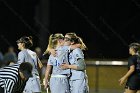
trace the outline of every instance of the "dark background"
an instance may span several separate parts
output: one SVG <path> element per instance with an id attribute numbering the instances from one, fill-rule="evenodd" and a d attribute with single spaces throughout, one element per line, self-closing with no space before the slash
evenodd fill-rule
<path id="1" fill-rule="evenodd" d="M 68 32 L 75 32 L 78 36 L 82 37 L 84 41 L 88 48 L 88 50 L 84 51 L 87 59 L 101 58 L 110 59 L 124 59 L 129 56 L 128 51 L 128 45 L 133 42 L 140 42 L 140 15 L 140 2 L 137 0 L 0 0 L 0 51 L 5 52 L 8 46 L 14 46 L 17 50 L 16 40 L 22 36 L 27 35 L 27 36 L 32 35 L 34 41 L 34 45 L 33 49 L 37 46 L 41 47 L 44 52 L 48 43 L 48 39 L 49 35 L 55 33 L 60 32 L 64 34 Z"/>

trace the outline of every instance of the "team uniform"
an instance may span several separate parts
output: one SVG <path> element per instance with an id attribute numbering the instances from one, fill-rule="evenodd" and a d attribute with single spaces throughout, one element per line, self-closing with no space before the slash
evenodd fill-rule
<path id="1" fill-rule="evenodd" d="M 25 50 L 20 51 L 18 55 L 18 63 L 21 64 L 23 62 L 28 62 L 32 64 L 33 68 L 32 72 L 33 76 L 34 77 L 29 78 L 29 79 L 26 84 L 24 91 L 24 93 L 30 93 L 37 92 L 41 92 L 41 87 L 39 75 L 37 68 L 38 70 L 37 66 L 37 63 L 39 59 L 38 58 L 36 53 L 28 49 L 23 49 Z"/>
<path id="2" fill-rule="evenodd" d="M 130 68 L 130 66 L 134 65 L 135 66 L 135 70 L 128 78 L 125 88 L 127 88 L 128 90 L 128 88 L 132 90 L 140 90 L 140 56 L 138 55 L 135 55 L 131 56 L 128 60 L 128 71 Z"/>
<path id="3" fill-rule="evenodd" d="M 47 65 L 51 65 L 53 66 L 52 71 L 52 72 L 50 80 L 50 87 L 51 93 L 70 93 L 69 90 L 69 84 L 68 77 L 70 74 L 70 69 L 68 69 L 64 70 L 60 68 L 60 65 L 64 63 L 64 62 L 68 62 L 67 59 L 67 51 L 66 53 L 67 47 L 63 46 L 59 46 L 61 47 L 56 48 L 57 56 L 55 57 L 51 55 L 50 56 L 48 60 L 48 61 Z"/>
<path id="4" fill-rule="evenodd" d="M 0 93 L 22 93 L 26 84 L 26 81 L 24 81 L 20 78 L 18 68 L 19 68 L 19 64 L 13 64 L 15 65 L 8 66 L 0 69 Z"/>
<path id="5" fill-rule="evenodd" d="M 71 69 L 71 72 L 72 74 L 70 78 L 70 89 L 71 93 L 88 93 L 88 86 L 86 71 L 84 70 L 77 70 Z M 78 66 L 79 65 L 77 61 L 77 60 L 82 59 L 84 60 L 84 55 L 81 49 L 79 48 L 77 48 L 72 51 L 68 51 L 70 52 L 69 57 L 69 61 L 71 65 L 77 65 Z"/>

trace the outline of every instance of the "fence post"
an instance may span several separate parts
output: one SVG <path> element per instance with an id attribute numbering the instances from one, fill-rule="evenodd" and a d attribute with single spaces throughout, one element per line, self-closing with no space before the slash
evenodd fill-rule
<path id="1" fill-rule="evenodd" d="M 96 61 L 95 65 L 96 65 L 95 78 L 95 92 L 98 93 L 99 91 L 99 61 Z"/>

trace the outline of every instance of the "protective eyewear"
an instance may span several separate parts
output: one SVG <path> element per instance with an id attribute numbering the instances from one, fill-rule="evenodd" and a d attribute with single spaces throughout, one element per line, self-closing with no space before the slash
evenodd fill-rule
<path id="1" fill-rule="evenodd" d="M 71 38 L 65 37 L 64 40 L 67 41 L 71 41 Z"/>

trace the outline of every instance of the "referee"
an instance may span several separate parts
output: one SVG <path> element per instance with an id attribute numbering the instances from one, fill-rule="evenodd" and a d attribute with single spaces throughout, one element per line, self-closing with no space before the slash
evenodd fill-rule
<path id="1" fill-rule="evenodd" d="M 31 74 L 32 70 L 32 65 L 28 62 L 24 62 L 19 65 L 20 64 L 14 64 L 0 69 L 0 93 L 22 93 L 26 84 L 26 80 L 27 81 L 29 77 L 32 77 L 32 72 Z"/>

